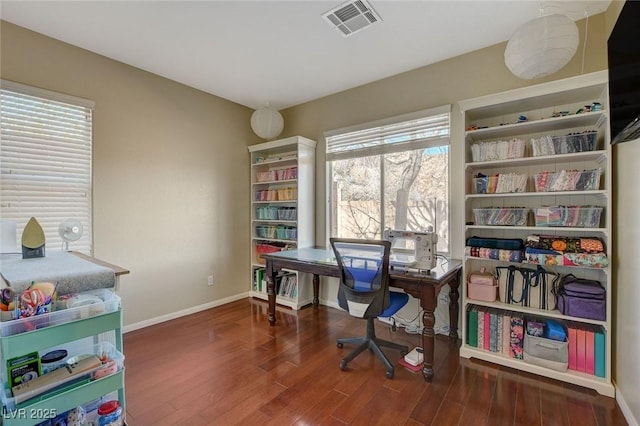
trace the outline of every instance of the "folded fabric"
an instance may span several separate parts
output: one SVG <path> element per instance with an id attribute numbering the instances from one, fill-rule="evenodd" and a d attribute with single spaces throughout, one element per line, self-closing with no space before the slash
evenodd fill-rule
<path id="1" fill-rule="evenodd" d="M 609 262 L 606 253 L 558 253 L 553 251 L 529 248 L 525 248 L 525 262 L 533 264 L 544 265 L 577 266 L 583 267 L 604 268 L 608 266 Z"/>
<path id="2" fill-rule="evenodd" d="M 509 250 L 497 249 L 480 247 L 476 247 L 466 246 L 465 249 L 465 255 L 471 257 L 476 257 L 488 259 L 505 261 L 514 262 L 522 262 L 523 258 L 523 254 L 521 250 Z"/>
<path id="3" fill-rule="evenodd" d="M 605 251 L 604 241 L 596 237 L 568 237 L 545 235 L 534 235 L 527 236 L 526 243 L 526 247 L 535 249 L 550 250 L 556 254 L 569 253 L 599 253 Z"/>
<path id="4" fill-rule="evenodd" d="M 524 247 L 524 243 L 522 239 L 514 239 L 492 238 L 478 237 L 474 236 L 467 239 L 466 245 L 472 247 L 478 247 L 498 249 L 509 250 L 522 250 Z"/>

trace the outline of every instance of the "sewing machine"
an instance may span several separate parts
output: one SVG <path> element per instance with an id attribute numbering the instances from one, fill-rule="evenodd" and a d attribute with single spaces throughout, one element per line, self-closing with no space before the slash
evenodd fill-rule
<path id="1" fill-rule="evenodd" d="M 392 245 L 390 259 L 390 264 L 392 268 L 397 269 L 425 271 L 429 271 L 436 267 L 436 248 L 438 237 L 431 225 L 426 232 L 386 229 L 383 234 L 383 239 L 390 241 Z"/>

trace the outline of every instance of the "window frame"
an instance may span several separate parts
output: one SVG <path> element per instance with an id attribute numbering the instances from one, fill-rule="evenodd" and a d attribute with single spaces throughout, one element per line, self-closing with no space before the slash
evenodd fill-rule
<path id="1" fill-rule="evenodd" d="M 82 154 L 74 154 L 75 158 L 88 157 L 88 162 L 85 162 L 81 170 L 86 170 L 86 184 L 78 185 L 86 189 L 87 204 L 82 208 L 87 210 L 80 216 L 88 222 L 82 221 L 84 230 L 82 239 L 77 242 L 81 244 L 75 247 L 70 243 L 71 249 L 92 255 L 93 251 L 93 136 L 95 101 L 19 83 L 0 78 L 0 91 L 5 92 L 12 92 L 11 96 L 22 95 L 41 99 L 43 104 L 47 102 L 66 104 L 71 108 L 84 109 L 88 122 L 85 130 L 85 136 L 81 139 L 88 144 L 81 149 Z M 61 214 L 41 215 L 42 219 L 36 214 L 26 213 L 37 219 L 45 232 L 46 250 L 57 250 L 59 243 L 63 247 L 61 238 L 58 234 L 58 227 L 63 220 L 61 217 L 77 219 L 79 215 L 73 213 L 73 208 L 68 211 L 63 210 Z M 28 221 L 29 217 L 24 218 L 24 208 L 18 207 L 18 214 L 2 215 L 1 219 L 15 221 L 14 217 L 19 217 L 17 233 L 18 250 L 20 248 L 19 242 L 22 231 L 22 220 Z M 56 137 L 45 132 L 45 139 L 50 142 Z M 41 188 L 42 193 L 48 192 L 46 183 Z M 0 212 L 6 208 L 3 203 Z M 57 159 L 62 162 L 64 155 Z M 16 138 L 25 137 L 18 134 Z M 0 160 L 4 159 L 0 152 Z M 47 182 L 53 182 L 50 177 Z M 59 223 L 53 224 L 54 221 Z"/>
<path id="2" fill-rule="evenodd" d="M 443 114 L 448 114 L 449 122 L 448 126 L 449 130 L 447 136 L 431 139 L 427 142 L 412 142 L 402 143 L 390 149 L 380 148 L 375 148 L 365 155 L 344 155 L 343 159 L 377 155 L 381 156 L 380 167 L 380 216 L 384 223 L 385 195 L 384 186 L 385 178 L 384 155 L 396 152 L 406 152 L 414 149 L 434 147 L 448 146 L 447 161 L 448 178 L 447 193 L 449 209 L 447 207 L 448 239 L 448 252 L 438 252 L 448 257 L 451 253 L 451 178 L 451 104 L 441 106 L 355 125 L 324 132 L 325 162 L 325 201 L 326 205 L 325 218 L 325 245 L 327 245 L 331 236 L 332 225 L 334 218 L 332 204 L 332 180 L 333 176 L 332 163 L 337 159 L 327 153 L 328 139 L 332 136 L 400 123 L 407 121 Z M 397 149 L 401 146 L 407 149 Z"/>

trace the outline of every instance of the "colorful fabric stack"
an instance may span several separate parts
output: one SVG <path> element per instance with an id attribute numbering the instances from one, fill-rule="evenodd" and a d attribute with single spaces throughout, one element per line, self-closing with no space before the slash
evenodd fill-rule
<path id="1" fill-rule="evenodd" d="M 525 261 L 532 264 L 549 265 L 576 266 L 585 267 L 604 268 L 608 266 L 609 262 L 606 254 L 603 240 L 596 237 L 570 237 L 535 235 L 529 235 L 526 240 L 525 257 Z"/>

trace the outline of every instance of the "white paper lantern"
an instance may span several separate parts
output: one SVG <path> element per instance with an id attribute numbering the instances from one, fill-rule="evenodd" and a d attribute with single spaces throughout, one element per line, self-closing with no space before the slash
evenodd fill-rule
<path id="1" fill-rule="evenodd" d="M 505 52 L 505 64 L 513 74 L 522 79 L 531 79 L 540 78 L 551 74 L 559 70 L 569 62 L 576 52 L 579 42 L 579 33 L 575 22 L 565 15 L 555 14 L 538 18 L 528 22 L 518 29 L 508 43 Z"/>
<path id="2" fill-rule="evenodd" d="M 270 139 L 276 137 L 282 132 L 284 125 L 283 117 L 278 111 L 271 106 L 267 105 L 267 106 L 255 110 L 251 117 L 251 126 L 255 134 L 265 139 Z"/>

